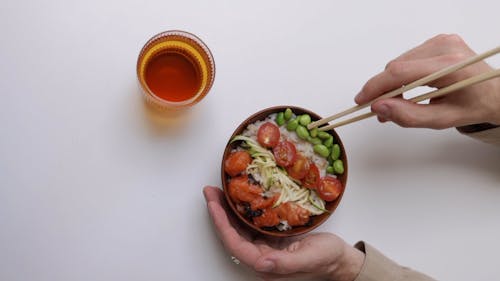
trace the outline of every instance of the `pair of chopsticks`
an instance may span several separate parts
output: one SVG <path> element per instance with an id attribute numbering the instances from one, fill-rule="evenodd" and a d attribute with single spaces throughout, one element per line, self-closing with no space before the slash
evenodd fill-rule
<path id="1" fill-rule="evenodd" d="M 400 95 L 405 92 L 420 86 L 426 85 L 426 84 L 467 66 L 494 55 L 500 52 L 500 45 L 498 47 L 477 55 L 458 63 L 445 68 L 392 91 L 386 93 L 370 102 L 352 107 L 339 113 L 333 115 L 311 123 L 307 126 L 309 130 L 318 127 L 319 130 L 324 131 L 362 120 L 375 115 L 374 113 L 370 112 L 342 121 L 333 124 L 320 127 L 322 125 L 339 118 L 365 108 L 370 106 L 375 102 L 382 99 L 391 98 Z M 421 95 L 415 97 L 409 100 L 417 103 L 425 100 L 438 97 L 443 96 L 468 86 L 488 80 L 496 77 L 500 77 L 500 68 L 492 71 L 486 72 L 452 84 L 446 87 Z"/>

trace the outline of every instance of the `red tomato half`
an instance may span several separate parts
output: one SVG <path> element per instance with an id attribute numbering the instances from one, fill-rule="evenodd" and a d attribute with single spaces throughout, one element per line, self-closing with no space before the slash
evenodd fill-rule
<path id="1" fill-rule="evenodd" d="M 306 187 L 311 189 L 315 189 L 319 186 L 320 182 L 320 174 L 319 170 L 315 164 L 311 162 L 308 172 L 302 181 L 302 184 Z"/>
<path id="2" fill-rule="evenodd" d="M 330 176 L 326 176 L 322 178 L 321 177 L 319 188 L 318 186 L 318 191 L 319 195 L 323 200 L 328 201 L 333 201 L 338 198 L 343 189 L 342 184 L 337 178 L 334 178 Z"/>
<path id="3" fill-rule="evenodd" d="M 280 132 L 278 127 L 274 124 L 270 122 L 266 122 L 259 127 L 257 134 L 257 139 L 260 145 L 261 145 L 266 148 L 271 148 L 276 146 L 279 142 L 280 136 Z"/>
<path id="4" fill-rule="evenodd" d="M 278 145 L 273 148 L 273 153 L 276 160 L 277 164 L 283 167 L 287 167 L 291 165 L 295 162 L 296 156 L 296 149 L 294 144 L 288 141 L 283 141 L 279 143 L 278 144 Z"/>
<path id="5" fill-rule="evenodd" d="M 297 154 L 296 159 L 292 166 L 289 166 L 287 169 L 289 176 L 297 180 L 300 180 L 304 178 L 308 172 L 311 164 L 308 159 L 300 154 Z"/>

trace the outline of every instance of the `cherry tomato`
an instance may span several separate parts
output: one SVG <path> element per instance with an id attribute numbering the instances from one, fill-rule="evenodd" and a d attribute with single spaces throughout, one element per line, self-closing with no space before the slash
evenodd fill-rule
<path id="1" fill-rule="evenodd" d="M 235 203 L 244 202 L 251 202 L 257 198 L 261 197 L 262 192 L 263 192 L 262 188 L 258 185 L 251 184 L 248 182 L 248 178 L 247 174 L 242 176 L 239 176 L 231 179 L 229 183 L 229 194 L 232 199 Z"/>
<path id="2" fill-rule="evenodd" d="M 260 145 L 261 145 L 266 148 L 271 148 L 276 146 L 279 142 L 280 136 L 280 132 L 278 127 L 274 124 L 270 122 L 266 122 L 259 127 L 257 134 L 257 139 Z"/>
<path id="3" fill-rule="evenodd" d="M 294 144 L 288 141 L 283 141 L 279 143 L 278 144 L 278 145 L 273 148 L 273 153 L 276 160 L 277 164 L 283 167 L 287 167 L 291 165 L 295 162 L 296 156 L 296 149 Z"/>
<path id="4" fill-rule="evenodd" d="M 289 176 L 297 180 L 300 180 L 304 178 L 308 172 L 310 167 L 310 161 L 305 157 L 300 154 L 297 154 L 296 159 L 292 166 L 289 166 L 287 169 Z"/>
<path id="5" fill-rule="evenodd" d="M 282 220 L 286 220 L 290 226 L 300 226 L 304 225 L 309 221 L 310 217 L 310 212 L 296 204 L 291 202 L 285 202 L 287 203 L 280 204 L 280 206 L 276 208 L 278 215 Z"/>
<path id="6" fill-rule="evenodd" d="M 334 178 L 330 176 L 326 176 L 322 178 L 321 177 L 319 188 L 318 186 L 318 191 L 319 195 L 323 200 L 328 201 L 334 201 L 339 196 L 343 189 L 342 184 L 337 178 Z"/>
<path id="7" fill-rule="evenodd" d="M 268 209 L 264 209 L 261 215 L 253 218 L 253 223 L 258 227 L 271 227 L 277 225 L 280 221 L 277 213 L 274 209 L 270 208 L 266 208 Z"/>
<path id="8" fill-rule="evenodd" d="M 250 155 L 247 151 L 235 151 L 230 154 L 227 158 L 224 163 L 224 169 L 226 173 L 233 177 L 241 173 L 246 170 L 246 167 L 251 163 L 252 159 Z"/>
<path id="9" fill-rule="evenodd" d="M 302 181 L 303 186 L 308 188 L 311 189 L 315 189 L 319 186 L 320 182 L 320 174 L 319 170 L 315 164 L 311 163 L 308 171 L 306 175 Z"/>

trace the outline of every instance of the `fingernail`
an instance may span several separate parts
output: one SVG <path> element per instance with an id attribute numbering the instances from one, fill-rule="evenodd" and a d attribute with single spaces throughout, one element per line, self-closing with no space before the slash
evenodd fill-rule
<path id="1" fill-rule="evenodd" d="M 266 260 L 261 263 L 260 264 L 256 269 L 261 272 L 271 272 L 275 267 L 275 263 L 269 260 Z"/>
<path id="2" fill-rule="evenodd" d="M 384 119 L 389 120 L 390 120 L 390 110 L 388 106 L 384 104 L 383 104 L 379 106 L 375 112 L 378 115 Z"/>
<path id="3" fill-rule="evenodd" d="M 363 94 L 363 92 L 361 91 L 354 97 L 354 101 L 357 103 L 360 103 L 357 101 L 359 101 Z"/>

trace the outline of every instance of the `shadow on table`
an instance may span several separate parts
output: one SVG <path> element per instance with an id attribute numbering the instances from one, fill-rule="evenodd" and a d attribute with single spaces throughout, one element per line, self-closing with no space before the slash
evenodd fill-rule
<path id="1" fill-rule="evenodd" d="M 185 125 L 189 123 L 193 118 L 193 112 L 191 109 L 175 110 L 167 110 L 161 109 L 143 99 L 141 107 L 142 107 L 143 113 L 148 125 L 152 131 L 156 134 L 167 135 L 178 135 L 185 129 Z"/>
<path id="2" fill-rule="evenodd" d="M 385 173 L 403 168 L 406 169 L 411 168 L 418 172 L 423 166 L 444 167 L 454 167 L 460 170 L 468 171 L 483 175 L 500 182 L 500 149 L 495 146 L 486 144 L 468 137 L 460 135 L 458 132 L 456 138 L 427 139 L 423 138 L 417 139 L 413 139 L 404 134 L 397 134 L 396 139 L 376 141 L 371 141 L 369 146 L 358 146 L 359 151 L 355 151 L 358 159 L 362 158 L 364 163 L 358 163 L 371 171 Z"/>
<path id="3" fill-rule="evenodd" d="M 231 256 L 225 249 L 222 243 L 218 237 L 209 215 L 206 209 L 201 209 L 200 215 L 203 217 L 204 224 L 200 227 L 203 227 L 203 232 L 207 234 L 204 239 L 200 239 L 198 232 L 192 240 L 205 244 L 198 247 L 203 247 L 211 249 L 204 255 L 200 255 L 200 258 L 210 258 L 210 262 L 214 267 L 218 268 L 219 275 L 222 276 L 219 280 L 229 280 L 252 281 L 259 280 L 252 269 L 242 264 L 237 265 L 231 260 Z M 213 270 L 211 270 L 205 274 L 213 274 Z M 200 206 L 206 205 L 204 203 Z"/>

